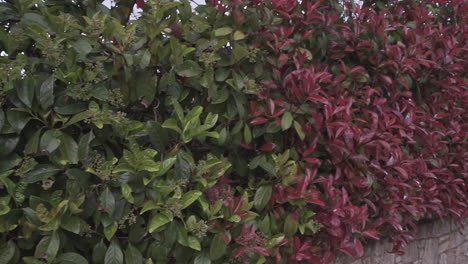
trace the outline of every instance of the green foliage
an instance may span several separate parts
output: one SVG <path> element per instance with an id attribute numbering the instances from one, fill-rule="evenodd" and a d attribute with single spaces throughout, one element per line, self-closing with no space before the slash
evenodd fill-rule
<path id="1" fill-rule="evenodd" d="M 244 223 L 253 223 L 261 210 L 266 207 L 272 192 L 271 182 L 242 186 L 235 191 L 243 203 L 238 212 L 230 210 L 217 198 L 209 197 L 208 193 L 227 175 L 239 171 L 245 176 L 259 171 L 248 169 L 249 157 L 239 148 L 229 149 L 243 141 L 250 142 L 259 133 L 247 125 L 246 96 L 259 91 L 255 80 L 269 78 L 262 70 L 262 62 L 244 64 L 253 51 L 244 40 L 254 28 L 234 28 L 232 20 L 219 17 L 214 8 L 200 5 L 194 13 L 188 1 L 147 1 L 142 16 L 135 20 L 127 20 L 133 1 L 120 1 L 110 10 L 99 1 L 41 1 L 25 0 L 0 2 L 0 49 L 5 52 L 0 59 L 2 74 L 0 81 L 0 231 L 5 234 L 0 243 L 0 263 L 131 263 L 225 263 L 234 243 L 225 241 L 223 232 L 239 232 Z M 226 229 L 226 225 L 234 225 L 232 230 Z"/>

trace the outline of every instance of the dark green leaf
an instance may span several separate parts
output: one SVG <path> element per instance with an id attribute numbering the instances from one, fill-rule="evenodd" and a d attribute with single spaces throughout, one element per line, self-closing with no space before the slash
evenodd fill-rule
<path id="1" fill-rule="evenodd" d="M 59 169 L 54 166 L 49 164 L 50 165 L 40 165 L 33 170 L 24 175 L 24 181 L 28 183 L 32 183 L 44 180 L 54 176 L 60 172 L 60 169 Z"/>
<path id="2" fill-rule="evenodd" d="M 10 134 L 8 135 L 0 135 L 0 157 L 6 156 L 13 152 L 18 144 L 19 142 L 19 137 L 15 135 Z"/>
<path id="3" fill-rule="evenodd" d="M 0 264 L 8 264 L 13 258 L 15 254 L 15 246 L 14 242 L 10 240 L 10 241 L 7 242 L 0 245 Z"/>
<path id="4" fill-rule="evenodd" d="M 55 258 L 58 252 L 60 245 L 60 238 L 57 232 L 53 231 L 51 236 L 47 236 L 45 237 L 37 244 L 34 255 L 38 257 L 46 258 L 49 262 L 52 262 Z"/>
<path id="5" fill-rule="evenodd" d="M 243 45 L 235 43 L 234 45 L 231 57 L 231 61 L 232 63 L 236 63 L 238 62 L 249 54 L 249 52 Z"/>
<path id="6" fill-rule="evenodd" d="M 54 89 L 55 77 L 51 76 L 45 80 L 42 84 L 40 88 L 39 99 L 39 101 L 43 109 L 48 109 L 53 104 L 54 100 Z"/>
<path id="7" fill-rule="evenodd" d="M 58 148 L 61 143 L 61 138 L 62 134 L 60 131 L 56 130 L 47 130 L 42 136 L 40 142 L 40 150 L 43 151 L 48 151 L 46 152 L 51 153 L 53 152 Z"/>
<path id="8" fill-rule="evenodd" d="M 94 263 L 103 263 L 104 261 L 107 249 L 107 247 L 103 241 L 102 240 L 94 246 L 93 250 L 92 259 Z"/>
<path id="9" fill-rule="evenodd" d="M 211 242 L 210 249 L 210 256 L 211 260 L 216 260 L 222 257 L 225 253 L 227 245 L 226 244 L 221 234 L 217 233 L 213 238 Z"/>
<path id="10" fill-rule="evenodd" d="M 178 154 L 177 157 L 174 170 L 175 174 L 175 178 L 181 180 L 186 180 L 190 178 L 191 174 L 191 170 L 189 162 L 180 154 Z"/>
<path id="11" fill-rule="evenodd" d="M 124 264 L 123 253 L 119 245 L 114 241 L 112 241 L 108 249 L 107 250 L 105 255 L 104 264 Z"/>
<path id="12" fill-rule="evenodd" d="M 30 154 L 35 153 L 39 151 L 39 146 L 40 138 L 42 131 L 42 129 L 38 129 L 38 130 L 34 132 L 34 133 L 29 139 L 25 147 L 25 151 L 24 149 L 25 154 Z"/>
<path id="13" fill-rule="evenodd" d="M 90 131 L 90 132 L 82 136 L 79 141 L 78 150 L 78 158 L 81 160 L 87 158 L 91 148 L 90 144 L 91 142 L 95 137 L 92 131 Z"/>
<path id="14" fill-rule="evenodd" d="M 17 132 L 21 132 L 22 130 L 30 120 L 31 118 L 30 114 L 25 112 L 13 110 L 8 110 L 7 113 L 7 118 L 9 123 L 13 130 Z"/>
<path id="15" fill-rule="evenodd" d="M 61 222 L 61 227 L 66 230 L 72 232 L 76 234 L 79 234 L 81 229 L 80 217 L 70 216 L 68 217 L 64 217 Z"/>
<path id="16" fill-rule="evenodd" d="M 58 154 L 57 152 L 58 160 L 59 160 L 61 164 L 66 164 L 68 163 L 73 164 L 77 164 L 78 162 L 78 146 L 76 142 L 73 138 L 66 134 L 62 134 L 60 138 L 61 143 L 58 149 Z"/>
<path id="17" fill-rule="evenodd" d="M 194 264 L 211 264 L 211 260 L 209 256 L 205 253 L 202 254 L 197 256 L 194 260 Z"/>
<path id="18" fill-rule="evenodd" d="M 80 56 L 84 57 L 89 53 L 92 51 L 92 47 L 89 42 L 84 39 L 80 38 L 80 39 L 72 43 L 73 48 L 80 54 Z"/>
<path id="19" fill-rule="evenodd" d="M 135 247 L 131 244 L 128 244 L 127 248 L 125 252 L 125 260 L 126 264 L 142 264 L 143 262 L 143 258 L 141 252 Z"/>
<path id="20" fill-rule="evenodd" d="M 5 157 L 1 157 L 0 160 L 0 172 L 3 172 L 11 169 L 17 166 L 21 163 L 22 159 L 20 156 L 15 153 L 13 154 L 11 154 Z"/>
<path id="21" fill-rule="evenodd" d="M 20 100 L 27 106 L 30 108 L 32 104 L 34 97 L 34 93 L 35 89 L 33 80 L 29 78 L 25 78 L 27 79 L 22 80 L 19 85 L 17 89 L 17 95 Z"/>
<path id="22" fill-rule="evenodd" d="M 151 143 L 158 152 L 160 152 L 164 151 L 165 147 L 166 146 L 169 139 L 167 130 L 162 127 L 160 123 L 152 121 L 148 121 L 147 123 L 147 127 L 148 133 L 150 140 Z"/>
<path id="23" fill-rule="evenodd" d="M 3 110 L 3 109 L 0 108 L 0 133 L 3 128 L 5 123 L 5 114 Z"/>
<path id="24" fill-rule="evenodd" d="M 176 66 L 175 70 L 178 75 L 185 77 L 193 77 L 201 74 L 202 70 L 199 65 L 195 62 L 190 60 L 187 60 L 181 64 L 177 66 Z"/>
<path id="25" fill-rule="evenodd" d="M 100 204 L 105 211 L 110 215 L 111 215 L 114 213 L 115 207 L 115 199 L 111 191 L 106 187 L 99 197 Z"/>
<path id="26" fill-rule="evenodd" d="M 137 100 L 145 99 L 144 100 L 148 102 L 146 103 L 150 103 L 153 101 L 156 94 L 157 84 L 157 79 L 156 75 L 154 75 L 149 71 L 140 71 L 142 72 L 138 72 L 135 76 L 134 85 L 136 92 Z"/>
<path id="27" fill-rule="evenodd" d="M 79 254 L 71 252 L 69 253 L 64 253 L 59 255 L 58 258 L 61 264 L 88 264 L 88 262 L 84 257 Z"/>

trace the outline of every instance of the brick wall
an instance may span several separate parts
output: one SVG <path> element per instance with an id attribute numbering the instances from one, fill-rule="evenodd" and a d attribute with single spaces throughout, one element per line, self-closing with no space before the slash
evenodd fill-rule
<path id="1" fill-rule="evenodd" d="M 334 264 L 428 264 L 468 264 L 468 220 L 463 228 L 451 221 L 447 220 L 445 221 L 438 221 L 431 223 L 422 224 L 416 236 L 416 239 L 409 244 L 405 251 L 405 255 L 401 256 L 387 253 L 392 247 L 388 242 L 380 242 L 369 244 L 365 247 L 365 255 L 358 259 L 340 256 Z"/>

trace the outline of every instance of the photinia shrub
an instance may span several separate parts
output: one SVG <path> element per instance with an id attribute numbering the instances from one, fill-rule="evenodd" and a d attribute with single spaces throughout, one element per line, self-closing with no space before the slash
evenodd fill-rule
<path id="1" fill-rule="evenodd" d="M 103 263 L 107 264 L 162 263 L 331 263 L 337 254 L 361 257 L 366 242 L 389 238 L 398 254 L 412 240 L 419 222 L 449 216 L 461 222 L 468 217 L 468 53 L 468 3 L 462 0 L 347 1 L 277 0 L 211 0 L 194 8 L 188 0 L 119 0 L 108 9 L 101 1 L 5 0 L 0 6 L 0 263 Z"/>

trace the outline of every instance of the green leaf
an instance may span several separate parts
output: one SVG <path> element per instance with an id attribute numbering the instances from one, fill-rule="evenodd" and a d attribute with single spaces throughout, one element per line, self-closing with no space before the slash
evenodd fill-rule
<path id="1" fill-rule="evenodd" d="M 191 168 L 190 164 L 180 152 L 177 156 L 177 159 L 175 165 L 174 172 L 175 176 L 174 174 L 175 179 L 180 180 L 187 180 L 190 178 L 191 174 Z"/>
<path id="2" fill-rule="evenodd" d="M 176 163 L 177 157 L 172 157 L 165 159 L 161 164 L 160 169 L 156 175 L 156 176 L 160 176 L 166 174 L 174 165 Z"/>
<path id="3" fill-rule="evenodd" d="M 249 54 L 249 51 L 242 45 L 235 43 L 233 47 L 233 49 L 231 57 L 231 61 L 233 64 L 238 62 Z"/>
<path id="4" fill-rule="evenodd" d="M 53 152 L 60 146 L 61 142 L 61 137 L 62 133 L 58 130 L 47 130 L 42 136 L 40 142 L 40 150 L 43 151 L 48 151 L 46 152 L 51 153 Z"/>
<path id="5" fill-rule="evenodd" d="M 47 263 L 42 261 L 35 259 L 37 258 L 31 257 L 24 257 L 21 259 L 25 262 L 23 263 L 30 264 L 45 264 Z"/>
<path id="6" fill-rule="evenodd" d="M 235 31 L 234 34 L 233 38 L 234 38 L 235 41 L 241 40 L 245 38 L 245 34 L 243 32 L 239 31 Z"/>
<path id="7" fill-rule="evenodd" d="M 192 264 L 211 264 L 211 260 L 209 256 L 209 255 L 205 254 L 207 253 L 202 253 L 202 254 L 197 256 L 194 260 L 194 263 Z"/>
<path id="8" fill-rule="evenodd" d="M 127 201 L 133 204 L 134 202 L 134 198 L 131 193 L 132 191 L 130 185 L 126 184 L 122 184 L 121 187 L 122 194 Z"/>
<path id="9" fill-rule="evenodd" d="M 135 88 L 137 98 L 134 99 L 138 100 L 142 100 L 142 99 L 150 103 L 153 101 L 156 94 L 157 84 L 157 76 L 153 75 L 151 71 L 139 71 L 135 76 L 135 80 L 134 78 L 133 84 Z"/>
<path id="10" fill-rule="evenodd" d="M 0 133 L 3 128 L 5 123 L 5 114 L 2 108 L 0 108 Z"/>
<path id="11" fill-rule="evenodd" d="M 160 123 L 152 121 L 148 121 L 147 124 L 148 135 L 150 139 L 150 141 L 154 148 L 159 152 L 160 152 L 164 151 L 168 141 L 169 141 L 168 133 L 168 130 L 162 127 Z"/>
<path id="12" fill-rule="evenodd" d="M 27 183 L 33 183 L 47 179 L 54 176 L 60 172 L 60 169 L 52 165 L 48 164 L 43 164 L 45 165 L 40 165 L 33 170 L 24 175 L 24 181 Z"/>
<path id="13" fill-rule="evenodd" d="M 112 222 L 111 224 L 105 227 L 104 228 L 104 232 L 105 236 L 108 241 L 112 241 L 111 240 L 116 232 L 118 228 L 118 224 L 116 222 Z"/>
<path id="14" fill-rule="evenodd" d="M 272 194 L 272 186 L 270 185 L 264 185 L 260 187 L 259 187 L 256 192 L 254 198 L 254 204 L 255 208 L 259 211 L 263 210 L 265 206 L 266 206 L 270 199 Z"/>
<path id="15" fill-rule="evenodd" d="M 73 48 L 80 54 L 80 56 L 84 57 L 92 51 L 92 47 L 89 42 L 82 38 L 80 38 L 80 39 L 72 43 Z"/>
<path id="16" fill-rule="evenodd" d="M 106 252 L 104 262 L 104 264 L 123 264 L 124 262 L 124 260 L 123 253 L 119 245 L 114 241 L 112 241 L 109 247 Z"/>
<path id="17" fill-rule="evenodd" d="M 125 263 L 128 264 L 142 264 L 143 262 L 143 257 L 140 251 L 135 247 L 131 244 L 128 244 L 127 248 L 125 252 Z"/>
<path id="18" fill-rule="evenodd" d="M 104 261 L 107 249 L 107 247 L 103 241 L 102 239 L 101 241 L 94 246 L 93 250 L 92 259 L 94 263 L 103 263 Z"/>
<path id="19" fill-rule="evenodd" d="M 150 234 L 160 227 L 172 221 L 173 217 L 168 216 L 168 215 L 161 213 L 159 213 L 152 217 L 152 218 L 149 223 L 148 230 Z"/>
<path id="20" fill-rule="evenodd" d="M 162 124 L 162 128 L 165 128 L 173 130 L 181 134 L 182 132 L 182 130 L 178 127 L 177 122 L 176 120 L 172 119 L 168 119 Z"/>
<path id="21" fill-rule="evenodd" d="M 210 249 L 210 256 L 211 260 L 216 260 L 224 256 L 226 249 L 227 245 L 226 245 L 222 236 L 220 233 L 217 233 L 213 238 L 211 242 Z"/>
<path id="22" fill-rule="evenodd" d="M 59 255 L 58 258 L 61 264 L 88 264 L 88 262 L 84 257 L 79 254 L 72 252 L 68 253 L 64 253 Z"/>
<path id="23" fill-rule="evenodd" d="M 149 64 L 151 60 L 151 54 L 149 50 L 147 49 L 145 49 L 141 57 L 140 63 L 140 67 L 141 69 L 145 69 Z"/>
<path id="24" fill-rule="evenodd" d="M 58 149 L 58 153 L 59 159 L 61 164 L 65 165 L 66 164 L 77 164 L 78 162 L 78 145 L 74 139 L 70 136 L 66 134 L 62 134 L 60 138 L 61 142 L 61 143 Z"/>
<path id="25" fill-rule="evenodd" d="M 194 191 L 190 191 L 184 194 L 181 199 L 182 205 L 181 209 L 184 209 L 191 205 L 194 202 L 202 195 L 202 192 L 197 190 L 192 190 Z"/>
<path id="26" fill-rule="evenodd" d="M 0 158 L 0 172 L 3 172 L 11 169 L 17 166 L 21 163 L 22 159 L 20 156 L 15 153 L 13 153 L 8 156 Z"/>
<path id="27" fill-rule="evenodd" d="M 45 80 L 42 84 L 40 88 L 39 99 L 39 101 L 43 109 L 48 109 L 54 102 L 54 89 L 55 77 L 51 76 Z"/>
<path id="28" fill-rule="evenodd" d="M 304 140 L 305 138 L 305 134 L 302 129 L 301 125 L 298 123 L 300 122 L 294 121 L 294 127 L 297 133 L 301 140 Z"/>
<path id="29" fill-rule="evenodd" d="M 42 238 L 40 242 L 37 244 L 34 255 L 36 257 L 44 257 L 49 261 L 47 262 L 52 262 L 55 258 L 57 254 L 60 247 L 60 238 L 57 232 L 58 231 L 53 231 L 51 236 L 47 236 Z"/>
<path id="30" fill-rule="evenodd" d="M 13 110 L 7 110 L 7 119 L 9 123 L 13 130 L 17 132 L 21 132 L 22 130 L 30 120 L 31 118 L 30 114 L 25 112 Z"/>
<path id="31" fill-rule="evenodd" d="M 81 229 L 81 224 L 80 219 L 79 217 L 71 216 L 69 217 L 67 217 L 63 218 L 60 224 L 63 229 L 76 234 L 79 234 Z"/>
<path id="32" fill-rule="evenodd" d="M 44 30 L 47 32 L 51 30 L 50 29 L 49 26 L 45 17 L 39 14 L 35 13 L 25 13 L 21 21 L 27 25 L 30 26 L 39 26 Z"/>
<path id="33" fill-rule="evenodd" d="M 110 215 L 111 215 L 114 213 L 115 207 L 115 199 L 111 191 L 106 187 L 99 197 L 100 204 L 104 210 L 105 211 Z"/>
<path id="34" fill-rule="evenodd" d="M 199 251 L 201 250 L 201 245 L 199 241 L 196 237 L 190 236 L 188 238 L 188 246 L 193 249 Z"/>
<path id="35" fill-rule="evenodd" d="M 39 151 L 39 147 L 40 137 L 42 132 L 42 128 L 34 132 L 34 133 L 29 139 L 25 147 L 25 151 L 24 149 L 25 154 L 30 154 L 35 153 Z"/>
<path id="36" fill-rule="evenodd" d="M 283 131 L 289 129 L 291 127 L 293 120 L 292 114 L 289 112 L 285 112 L 282 117 L 281 122 L 281 127 Z"/>
<path id="37" fill-rule="evenodd" d="M 14 242 L 10 240 L 10 241 L 7 242 L 0 245 L 0 264 L 7 264 L 12 260 L 13 260 L 15 253 L 15 246 Z"/>
<path id="38" fill-rule="evenodd" d="M 175 67 L 175 70 L 178 75 L 185 77 L 193 77 L 201 74 L 202 70 L 199 65 L 195 62 L 191 60 L 187 60 Z"/>
<path id="39" fill-rule="evenodd" d="M 228 27 L 221 27 L 223 28 L 219 28 L 214 31 L 215 36 L 224 36 L 229 34 L 233 32 L 232 28 Z"/>
<path id="40" fill-rule="evenodd" d="M 268 249 L 272 248 L 280 243 L 284 240 L 285 236 L 284 234 L 277 234 L 268 240 L 267 244 L 265 246 L 266 249 Z"/>
<path id="41" fill-rule="evenodd" d="M 78 150 L 78 158 L 81 160 L 87 158 L 91 148 L 90 144 L 91 142 L 95 137 L 92 131 L 90 131 L 90 132 L 82 136 L 79 141 Z"/>
<path id="42" fill-rule="evenodd" d="M 171 102 L 177 115 L 178 119 L 182 122 L 184 119 L 185 115 L 182 107 L 176 98 L 171 98 Z"/>
<path id="43" fill-rule="evenodd" d="M 12 134 L 8 134 L 10 135 L 0 135 L 0 157 L 3 157 L 8 155 L 14 151 L 19 142 L 19 137 Z"/>
<path id="44" fill-rule="evenodd" d="M 292 237 L 297 232 L 298 226 L 298 222 L 292 215 L 288 215 L 285 220 L 284 225 L 284 232 L 287 237 Z"/>
<path id="45" fill-rule="evenodd" d="M 244 128 L 244 140 L 246 144 L 250 144 L 252 140 L 252 136 L 250 128 L 248 125 L 245 125 Z"/>
<path id="46" fill-rule="evenodd" d="M 27 106 L 31 108 L 34 97 L 34 90 L 35 92 L 34 84 L 33 80 L 30 78 L 26 78 L 21 81 L 20 84 L 17 89 L 17 95 L 20 100 Z"/>
<path id="47" fill-rule="evenodd" d="M 146 212 L 150 210 L 152 210 L 158 208 L 159 208 L 159 206 L 156 201 L 148 201 L 147 203 L 146 201 L 143 207 L 140 212 L 140 216 L 141 215 Z"/>

